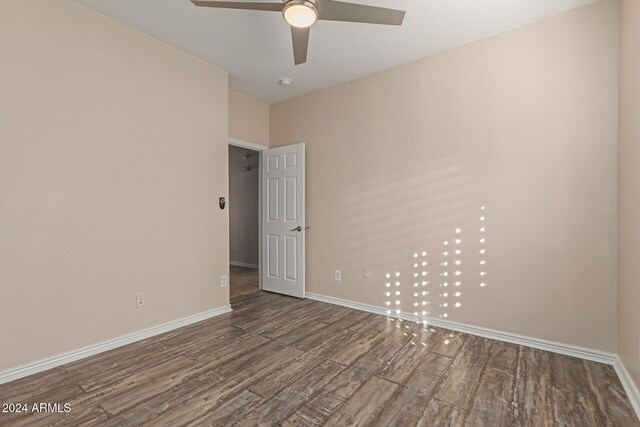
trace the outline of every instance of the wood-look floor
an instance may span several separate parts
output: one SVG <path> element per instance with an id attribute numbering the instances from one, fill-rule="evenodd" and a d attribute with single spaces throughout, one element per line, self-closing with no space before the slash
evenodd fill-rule
<path id="1" fill-rule="evenodd" d="M 0 402 L 26 403 L 45 402 L 70 403 L 72 412 L 64 414 L 0 414 L 0 425 L 37 426 L 45 425 L 166 426 L 198 425 L 369 426 L 640 426 L 617 377 L 610 366 L 441 329 L 437 329 L 323 303 L 263 293 L 237 302 L 231 313 L 0 386 Z"/>
<path id="2" fill-rule="evenodd" d="M 230 265 L 230 299 L 233 300 L 259 292 L 259 271 L 260 270 Z"/>

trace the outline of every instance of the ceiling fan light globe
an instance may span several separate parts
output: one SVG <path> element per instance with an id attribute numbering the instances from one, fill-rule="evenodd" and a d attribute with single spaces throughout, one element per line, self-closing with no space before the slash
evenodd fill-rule
<path id="1" fill-rule="evenodd" d="M 314 4 L 308 1 L 302 0 L 303 1 L 291 0 L 285 6 L 283 10 L 283 16 L 287 23 L 292 26 L 298 28 L 307 28 L 314 24 L 318 17 L 317 10 Z"/>

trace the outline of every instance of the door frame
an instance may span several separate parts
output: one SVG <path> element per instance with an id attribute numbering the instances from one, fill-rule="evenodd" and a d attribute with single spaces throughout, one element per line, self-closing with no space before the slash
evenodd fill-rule
<path id="1" fill-rule="evenodd" d="M 258 243 L 259 247 L 259 257 L 258 261 L 259 273 L 259 290 L 263 290 L 262 275 L 261 273 L 263 268 L 262 263 L 262 220 L 261 222 L 262 214 L 262 181 L 260 177 L 262 176 L 262 151 L 270 147 L 231 137 L 228 137 L 228 145 L 249 149 L 258 152 L 258 161 L 259 167 L 258 174 L 259 184 L 258 199 L 259 237 Z M 228 247 L 230 247 L 230 241 L 231 237 L 229 233 Z M 230 183 L 228 183 L 228 189 L 227 194 L 229 194 L 230 187 Z M 229 154 L 227 154 L 227 164 L 229 160 Z"/>

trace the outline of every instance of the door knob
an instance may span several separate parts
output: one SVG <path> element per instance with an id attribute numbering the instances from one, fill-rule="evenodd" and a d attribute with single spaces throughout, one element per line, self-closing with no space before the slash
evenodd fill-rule
<path id="1" fill-rule="evenodd" d="M 304 229 L 300 226 L 298 226 L 293 229 L 289 231 L 293 231 L 291 232 L 295 231 L 300 232 Z M 311 228 L 307 226 L 308 227 L 304 227 L 305 230 Z"/>

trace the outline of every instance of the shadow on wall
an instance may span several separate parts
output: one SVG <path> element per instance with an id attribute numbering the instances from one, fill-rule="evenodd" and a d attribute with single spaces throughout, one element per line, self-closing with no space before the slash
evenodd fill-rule
<path id="1" fill-rule="evenodd" d="M 464 234 L 462 229 L 457 227 L 452 231 L 450 239 L 443 241 L 440 247 L 431 249 L 431 252 L 424 250 L 413 254 L 413 270 L 409 277 L 403 280 L 401 271 L 385 272 L 384 292 L 387 315 L 405 316 L 413 314 L 415 321 L 427 324 L 430 317 L 448 318 L 450 310 L 460 309 L 463 304 L 463 289 L 470 286 L 487 287 L 486 206 L 481 206 L 479 210 L 479 223 L 476 236 L 472 240 L 471 245 L 467 245 L 465 250 L 469 251 L 471 246 L 478 256 L 465 257 L 465 253 L 462 248 Z M 437 265 L 430 265 L 430 253 L 432 258 L 439 261 Z M 477 265 L 465 267 L 469 264 L 473 264 L 478 257 Z M 437 271 L 437 276 L 430 274 Z"/>
<path id="2" fill-rule="evenodd" d="M 350 181 L 349 185 L 341 186 L 337 182 L 323 186 L 335 189 L 335 203 L 327 203 L 328 197 L 314 192 L 309 201 L 313 233 L 309 233 L 309 277 L 323 277 L 313 270 L 330 271 L 340 265 L 353 268 L 346 276 L 350 286 L 333 285 L 332 293 L 346 299 L 364 299 L 366 303 L 385 307 L 388 313 L 421 319 L 441 317 L 446 318 L 464 310 L 487 285 L 488 250 L 486 237 L 488 218 L 485 202 L 490 199 L 490 164 L 486 150 L 471 150 L 465 154 L 452 153 L 456 147 L 450 147 L 444 152 L 421 147 L 422 153 L 418 153 L 401 167 L 380 170 L 373 157 L 361 159 L 371 167 L 363 168 L 366 175 L 357 174 L 358 181 Z M 369 282 L 355 269 L 363 266 L 385 274 Z M 314 257 L 312 251 L 322 249 L 323 255 Z M 328 181 L 339 181 L 333 176 L 325 176 Z M 389 157 L 387 164 L 398 163 Z"/>

